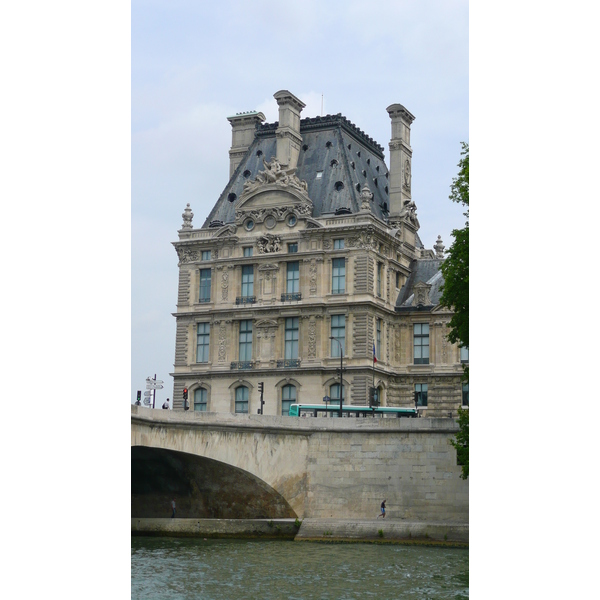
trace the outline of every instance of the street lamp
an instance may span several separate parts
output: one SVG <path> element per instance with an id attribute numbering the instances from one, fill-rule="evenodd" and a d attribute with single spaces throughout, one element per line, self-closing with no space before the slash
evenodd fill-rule
<path id="1" fill-rule="evenodd" d="M 332 336 L 328 339 L 335 340 L 340 346 L 340 378 L 339 399 L 340 403 L 339 412 L 339 417 L 342 417 L 343 393 L 343 382 L 342 378 L 343 368 L 343 348 L 340 340 Z"/>

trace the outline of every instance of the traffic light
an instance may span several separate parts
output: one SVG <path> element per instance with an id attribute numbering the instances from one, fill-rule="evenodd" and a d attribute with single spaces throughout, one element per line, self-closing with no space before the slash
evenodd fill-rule
<path id="1" fill-rule="evenodd" d="M 186 386 L 183 390 L 183 399 L 186 400 L 188 399 L 188 390 Z"/>
<path id="2" fill-rule="evenodd" d="M 188 395 L 188 390 L 186 386 L 183 390 L 184 410 L 189 410 Z"/>
<path id="3" fill-rule="evenodd" d="M 374 407 L 379 406 L 380 402 L 379 401 L 378 395 L 378 391 L 376 387 L 369 387 L 369 405 L 370 407 Z"/>
<path id="4" fill-rule="evenodd" d="M 263 414 L 264 403 L 265 403 L 263 399 L 264 387 L 264 382 L 259 382 L 258 385 L 258 390 L 260 393 L 260 409 L 258 409 L 258 414 Z"/>
<path id="5" fill-rule="evenodd" d="M 141 404 L 141 390 L 138 390 L 137 393 L 137 399 L 136 404 L 139 405 Z"/>

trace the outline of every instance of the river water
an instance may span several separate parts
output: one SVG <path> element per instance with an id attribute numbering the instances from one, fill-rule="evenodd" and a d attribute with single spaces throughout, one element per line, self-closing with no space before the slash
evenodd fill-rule
<path id="1" fill-rule="evenodd" d="M 203 600 L 255 599 L 266 600 L 293 600 L 316 599 L 340 600 L 360 598 L 392 600 L 396 598 L 422 600 L 463 599 L 469 596 L 468 549 L 359 543 L 345 544 L 306 542 L 247 540 L 207 540 L 192 538 L 132 537 L 132 600 L 192 599 Z"/>

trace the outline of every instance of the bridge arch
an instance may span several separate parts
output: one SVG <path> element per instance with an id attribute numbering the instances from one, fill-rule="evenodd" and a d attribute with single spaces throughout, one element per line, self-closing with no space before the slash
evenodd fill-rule
<path id="1" fill-rule="evenodd" d="M 183 518 L 218 518 L 222 519 L 293 518 L 298 516 L 283 496 L 255 475 L 232 465 L 210 458 L 168 449 L 143 446 L 131 446 L 131 518 L 152 518 L 169 517 L 171 513 L 171 500 L 176 499 L 177 516 Z"/>

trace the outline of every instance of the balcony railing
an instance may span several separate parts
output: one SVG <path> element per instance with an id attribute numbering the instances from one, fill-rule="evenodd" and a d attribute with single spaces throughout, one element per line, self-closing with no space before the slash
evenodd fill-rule
<path id="1" fill-rule="evenodd" d="M 277 366 L 278 368 L 285 367 L 289 367 L 293 368 L 302 366 L 301 365 L 301 359 L 286 359 L 282 360 L 278 360 L 277 362 Z"/>
<path id="2" fill-rule="evenodd" d="M 252 361 L 239 361 L 235 362 L 231 362 L 231 364 L 230 368 L 233 370 L 244 370 L 253 369 L 254 367 L 254 362 Z"/>
<path id="3" fill-rule="evenodd" d="M 294 301 L 300 301 L 302 296 L 300 292 L 295 292 L 297 293 L 282 293 L 281 296 L 281 302 Z"/>
<path id="4" fill-rule="evenodd" d="M 238 296 L 240 297 L 236 297 L 236 305 L 238 305 L 251 304 L 256 303 L 256 296 Z"/>

